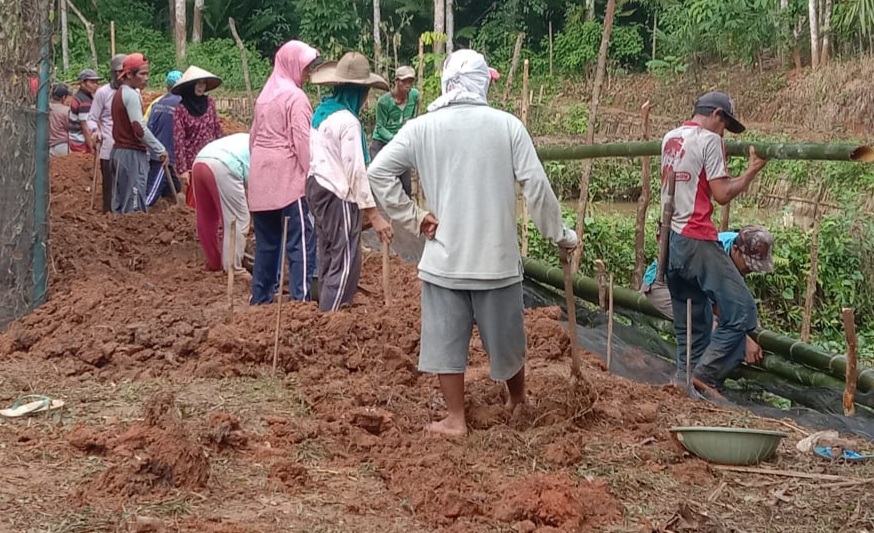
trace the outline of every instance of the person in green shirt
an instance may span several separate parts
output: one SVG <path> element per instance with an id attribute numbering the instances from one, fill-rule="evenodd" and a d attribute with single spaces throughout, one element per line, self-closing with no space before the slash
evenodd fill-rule
<path id="1" fill-rule="evenodd" d="M 384 94 L 377 100 L 376 123 L 370 148 L 371 159 L 375 158 L 379 151 L 388 144 L 406 122 L 415 117 L 419 99 L 419 91 L 413 87 L 415 79 L 415 72 L 411 66 L 402 66 L 396 69 L 393 91 Z M 411 172 L 408 170 L 399 176 L 405 193 L 411 198 Z"/>

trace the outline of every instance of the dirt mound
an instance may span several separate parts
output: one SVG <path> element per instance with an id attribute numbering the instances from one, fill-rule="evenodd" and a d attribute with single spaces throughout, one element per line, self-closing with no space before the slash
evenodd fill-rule
<path id="1" fill-rule="evenodd" d="M 560 531 L 575 531 L 588 530 L 617 521 L 621 516 L 621 508 L 603 481 L 589 481 L 575 482 L 566 473 L 534 475 L 507 483 L 502 490 L 508 497 L 494 510 L 495 519 L 510 523 L 517 523 L 516 530 L 539 531 L 542 526 L 556 528 Z"/>
<path id="2" fill-rule="evenodd" d="M 245 125 L 232 118 L 224 116 L 220 116 L 219 118 L 223 135 L 229 135 L 239 133 L 249 133 L 249 128 Z"/>
<path id="3" fill-rule="evenodd" d="M 92 455 L 102 455 L 110 465 L 107 469 L 81 486 L 72 496 L 75 501 L 88 502 L 96 498 L 125 498 L 135 496 L 151 496 L 163 494 L 170 489 L 197 489 L 206 485 L 210 474 L 210 466 L 203 449 L 189 434 L 178 415 L 173 393 L 164 392 L 155 395 L 144 404 L 143 421 L 132 425 L 120 435 L 115 433 L 115 428 L 96 432 L 86 427 L 80 426 L 74 429 L 67 438 L 71 446 Z"/>

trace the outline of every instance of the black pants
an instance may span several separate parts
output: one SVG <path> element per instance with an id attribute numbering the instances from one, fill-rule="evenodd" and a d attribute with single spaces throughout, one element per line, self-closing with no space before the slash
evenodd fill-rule
<path id="1" fill-rule="evenodd" d="M 408 197 L 412 198 L 411 189 L 411 172 L 408 168 L 402 175 L 398 176 L 402 184 L 404 192 L 406 193 Z M 375 159 L 380 150 L 385 147 L 387 143 L 377 140 L 373 140 L 370 147 L 370 151 L 371 159 Z"/>
<path id="2" fill-rule="evenodd" d="M 100 166 L 102 178 L 102 212 L 105 213 L 111 212 L 112 208 L 112 171 L 110 161 L 109 159 L 100 159 Z"/>

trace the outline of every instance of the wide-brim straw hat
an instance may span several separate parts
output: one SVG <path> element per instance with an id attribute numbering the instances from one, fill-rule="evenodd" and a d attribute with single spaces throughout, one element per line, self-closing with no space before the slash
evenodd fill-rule
<path id="1" fill-rule="evenodd" d="M 177 94 L 188 85 L 192 85 L 200 81 L 206 81 L 206 91 L 213 90 L 222 84 L 222 79 L 219 77 L 201 68 L 194 66 L 190 66 L 183 74 L 183 75 L 175 84 L 170 91 L 174 94 Z"/>
<path id="2" fill-rule="evenodd" d="M 356 52 L 350 52 L 343 55 L 339 61 L 324 62 L 313 71 L 310 77 L 311 83 L 318 85 L 326 85 L 331 86 L 347 84 L 358 85 L 377 88 L 385 91 L 389 91 L 389 85 L 385 79 L 378 75 L 371 72 L 369 61 L 363 54 Z"/>

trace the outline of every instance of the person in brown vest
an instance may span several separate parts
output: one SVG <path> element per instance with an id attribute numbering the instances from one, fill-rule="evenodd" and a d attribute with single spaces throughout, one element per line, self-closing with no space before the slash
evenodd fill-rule
<path id="1" fill-rule="evenodd" d="M 149 64 L 143 53 L 132 53 L 125 58 L 119 78 L 120 86 L 112 101 L 113 136 L 114 144 L 111 156 L 113 177 L 112 212 L 118 214 L 140 211 L 146 211 L 147 182 L 149 167 L 149 148 L 163 162 L 167 161 L 167 151 L 147 127 L 143 114 L 142 100 L 138 91 L 146 87 L 149 77 Z"/>

